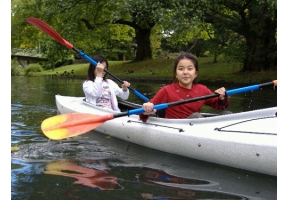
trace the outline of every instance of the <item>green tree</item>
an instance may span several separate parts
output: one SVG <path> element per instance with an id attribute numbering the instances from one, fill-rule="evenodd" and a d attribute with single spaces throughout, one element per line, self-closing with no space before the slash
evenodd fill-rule
<path id="1" fill-rule="evenodd" d="M 105 10 L 111 8 L 109 7 L 102 8 L 102 3 L 106 3 L 106 1 L 91 1 L 77 2 L 80 4 L 74 5 L 75 1 L 52 1 L 33 0 L 29 1 L 15 1 L 15 6 L 12 7 L 14 15 L 12 18 L 12 30 L 20 29 L 12 32 L 12 37 L 17 39 L 11 46 L 15 48 L 30 48 L 32 47 L 41 49 L 46 55 L 49 60 L 48 66 L 53 67 L 56 63 L 60 63 L 71 57 L 74 53 L 55 41 L 48 35 L 27 22 L 25 18 L 32 17 L 39 18 L 48 24 L 60 34 L 65 39 L 71 43 L 80 50 L 85 52 L 86 54 L 91 55 L 98 53 L 111 58 L 117 58 L 111 54 L 128 53 L 127 57 L 133 57 L 133 51 L 131 47 L 132 43 L 132 37 L 134 34 L 131 27 L 126 26 L 122 26 L 114 24 L 103 23 L 99 23 L 101 20 L 108 19 L 108 15 Z M 86 22 L 90 20 L 90 24 Z"/>
<path id="2" fill-rule="evenodd" d="M 273 70 L 277 69 L 277 40 L 276 36 L 277 30 L 277 0 L 248 0 L 244 1 L 236 0 L 206 0 L 202 1 L 198 0 L 191 0 L 192 7 L 187 12 L 192 17 L 199 17 L 206 22 L 212 24 L 216 30 L 229 30 L 242 36 L 240 38 L 245 45 L 243 61 L 243 71 L 250 71 Z"/>
<path id="3" fill-rule="evenodd" d="M 174 1 L 136 0 L 120 0 L 116 1 L 94 0 L 88 0 L 78 1 L 74 0 L 60 1 L 52 1 L 32 0 L 32 2 L 22 3 L 27 6 L 22 6 L 22 9 L 17 12 L 28 13 L 38 7 L 38 13 L 34 13 L 34 17 L 40 18 L 45 21 L 60 32 L 60 34 L 68 39 L 79 36 L 76 32 L 74 27 L 78 27 L 77 30 L 89 35 L 95 35 L 96 40 L 94 42 L 94 47 L 90 47 L 89 51 L 96 49 L 105 49 L 112 48 L 109 40 L 113 39 L 111 37 L 110 25 L 117 24 L 126 26 L 122 27 L 131 27 L 131 29 L 127 28 L 122 30 L 121 38 L 125 35 L 125 39 L 118 40 L 126 41 L 126 47 L 136 44 L 137 48 L 135 59 L 135 61 L 154 58 L 153 57 L 152 49 L 159 49 L 155 46 L 158 42 L 151 44 L 151 37 L 152 31 L 156 24 L 168 19 L 168 13 L 173 11 L 169 9 L 174 7 Z M 129 41 L 127 35 L 134 39 L 134 41 Z M 93 41 L 92 36 L 86 40 Z M 89 34 L 87 30 L 92 31 L 93 34 Z M 89 49 L 88 45 L 82 48 Z M 124 48 L 124 45 L 118 48 Z M 130 30 L 133 29 L 134 33 Z"/>

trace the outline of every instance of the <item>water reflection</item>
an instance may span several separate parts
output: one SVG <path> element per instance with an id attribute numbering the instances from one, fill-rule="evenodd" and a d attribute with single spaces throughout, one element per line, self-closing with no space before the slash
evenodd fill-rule
<path id="1" fill-rule="evenodd" d="M 120 172 L 124 166 L 120 165 L 118 167 L 111 165 L 110 160 L 105 159 L 101 160 L 79 159 L 71 159 L 69 160 L 59 160 L 48 163 L 45 167 L 44 174 L 56 175 L 76 179 L 72 184 L 79 184 L 91 188 L 95 191 L 108 190 L 124 190 L 129 189 L 122 183 L 130 183 L 130 187 L 134 187 L 139 188 L 137 194 L 146 199 L 192 199 L 190 200 L 199 199 L 244 199 L 244 197 L 227 194 L 220 192 L 214 192 L 192 189 L 186 189 L 182 188 L 183 183 L 189 187 L 197 185 L 205 185 L 203 186 L 214 184 L 204 180 L 196 179 L 192 179 L 171 175 L 159 169 L 143 167 L 130 167 L 126 169 L 134 173 L 136 177 L 120 175 L 122 174 Z M 73 195 L 70 191 L 68 194 L 76 198 L 81 198 L 81 193 L 79 189 L 77 190 L 73 190 Z M 115 159 L 114 163 L 121 163 L 123 162 Z M 144 185 L 147 187 L 139 187 Z M 153 187 L 155 191 L 152 191 Z"/>
<path id="2" fill-rule="evenodd" d="M 102 199 L 200 199 L 266 199 L 273 200 L 277 198 L 276 177 L 266 176 L 234 169 L 160 152 L 99 134 L 91 132 L 79 137 L 61 141 L 53 141 L 23 144 L 19 146 L 19 151 L 12 151 L 12 199 L 60 199 L 64 198 L 85 199 L 95 199 L 96 195 Z"/>
<path id="3" fill-rule="evenodd" d="M 62 161 L 58 161 L 52 162 L 46 165 L 46 168 L 44 172 L 45 174 L 58 175 L 69 177 L 77 179 L 78 180 L 72 183 L 77 184 L 79 184 L 93 188 L 99 190 L 112 190 L 122 188 L 120 187 L 115 187 L 118 185 L 117 181 L 117 177 L 109 174 L 104 170 L 98 169 L 99 167 L 97 166 L 101 166 L 101 168 L 106 168 L 109 166 L 102 160 L 94 161 L 86 160 L 82 160 L 78 159 L 77 162 L 85 162 L 91 165 L 94 164 L 94 169 L 89 168 L 78 165 L 72 161 L 66 160 Z"/>

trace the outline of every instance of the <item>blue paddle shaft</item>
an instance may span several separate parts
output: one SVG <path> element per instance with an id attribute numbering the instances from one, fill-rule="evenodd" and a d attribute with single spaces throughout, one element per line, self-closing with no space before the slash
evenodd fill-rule
<path id="1" fill-rule="evenodd" d="M 130 115 L 135 114 L 139 114 L 145 112 L 144 108 L 140 108 L 136 109 L 127 111 L 127 114 Z M 158 110 L 168 108 L 169 104 L 168 106 L 168 103 L 162 103 L 164 104 L 159 104 L 154 106 L 154 109 Z"/>
<path id="2" fill-rule="evenodd" d="M 87 60 L 92 64 L 95 66 L 99 63 L 97 62 L 83 52 L 80 51 L 73 47 L 73 51 L 74 49 L 78 54 L 79 52 L 79 55 Z M 135 94 L 146 102 L 147 102 L 150 100 L 142 94 L 136 90 L 130 87 L 127 87 L 135 93 L 133 94 Z M 118 78 L 105 69 L 104 70 L 104 71 L 114 78 L 122 84 L 123 84 L 123 81 Z"/>
<path id="3" fill-rule="evenodd" d="M 77 51 L 81 57 L 82 57 L 89 61 L 89 62 L 95 66 L 99 63 L 97 62 L 88 56 L 84 53 L 80 51 L 77 50 Z"/>
<path id="4" fill-rule="evenodd" d="M 133 88 L 133 92 L 142 99 L 146 102 L 150 101 L 149 100 L 149 99 L 136 90 L 134 89 Z"/>
<path id="5" fill-rule="evenodd" d="M 260 88 L 259 85 L 255 85 L 251 86 L 240 88 L 230 90 L 226 91 L 226 93 L 228 96 L 239 93 L 251 91 L 256 90 Z"/>

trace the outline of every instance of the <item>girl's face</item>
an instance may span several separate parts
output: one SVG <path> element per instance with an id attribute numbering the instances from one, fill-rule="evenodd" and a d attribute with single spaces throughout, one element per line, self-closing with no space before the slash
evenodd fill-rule
<path id="1" fill-rule="evenodd" d="M 181 60 L 180 60 L 178 64 L 177 65 L 176 69 L 176 73 L 175 75 L 178 80 L 180 86 L 184 87 L 185 88 L 191 89 L 192 84 L 193 80 L 197 77 L 198 72 L 197 72 L 193 62 L 189 59 L 185 58 Z"/>
<path id="2" fill-rule="evenodd" d="M 101 65 L 97 67 L 95 67 L 94 75 L 97 76 L 98 70 L 97 68 L 101 68 L 105 70 L 107 70 L 107 67 L 106 62 L 100 62 Z M 102 73 L 102 77 L 104 77 L 106 73 L 104 70 Z"/>
<path id="3" fill-rule="evenodd" d="M 102 62 L 103 67 L 104 65 L 104 70 L 106 70 L 107 70 L 107 67 L 106 62 Z M 103 71 L 103 75 L 102 73 L 103 77 L 104 77 L 106 73 L 107 72 Z"/>

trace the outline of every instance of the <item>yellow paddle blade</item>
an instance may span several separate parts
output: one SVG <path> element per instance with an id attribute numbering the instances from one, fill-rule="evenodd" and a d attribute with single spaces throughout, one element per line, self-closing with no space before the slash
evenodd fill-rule
<path id="1" fill-rule="evenodd" d="M 101 125 L 106 121 L 114 118 L 113 114 L 103 115 L 105 116 L 100 116 L 92 114 L 78 113 L 71 113 L 69 114 L 64 114 L 51 117 L 44 120 L 41 125 L 42 132 L 49 138 L 55 140 L 59 140 L 83 134 Z"/>
<path id="2" fill-rule="evenodd" d="M 15 151 L 19 151 L 19 147 L 15 146 L 13 147 L 11 147 L 11 152 Z"/>

